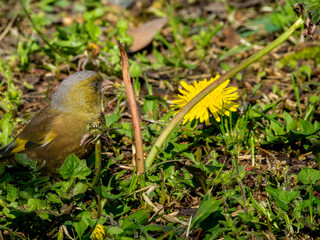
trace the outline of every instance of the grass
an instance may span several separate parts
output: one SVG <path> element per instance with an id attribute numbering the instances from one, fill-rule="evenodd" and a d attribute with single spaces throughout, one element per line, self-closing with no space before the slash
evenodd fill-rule
<path id="1" fill-rule="evenodd" d="M 90 239 L 95 228 L 104 233 L 94 235 L 99 239 L 206 239 L 315 239 L 319 236 L 320 198 L 319 179 L 320 146 L 319 71 L 318 44 L 311 40 L 302 41 L 298 32 L 274 52 L 240 73 L 230 82 L 239 89 L 240 105 L 238 112 L 222 118 L 220 124 L 212 118 L 207 126 L 194 121 L 174 128 L 150 168 L 143 175 L 137 175 L 132 162 L 133 133 L 126 103 L 126 93 L 121 85 L 103 98 L 108 132 L 101 138 L 102 152 L 101 178 L 96 179 L 94 154 L 84 161 L 73 155 L 67 158 L 54 179 L 40 176 L 35 163 L 21 155 L 17 156 L 23 167 L 0 166 L 0 239 L 42 239 L 55 238 Z M 0 145 L 6 145 L 36 111 L 44 107 L 52 89 L 69 73 L 83 68 L 98 71 L 105 77 L 119 83 L 121 76 L 120 52 L 113 40 L 119 40 L 129 48 L 133 39 L 126 32 L 134 25 L 168 12 L 169 21 L 162 31 L 155 36 L 152 44 L 140 52 L 129 54 L 130 70 L 137 102 L 140 108 L 144 150 L 147 154 L 172 117 L 169 106 L 181 80 L 189 82 L 200 80 L 225 71 L 273 40 L 294 21 L 295 17 L 288 3 L 283 5 L 278 1 L 270 5 L 239 9 L 224 3 L 228 17 L 200 14 L 201 7 L 214 3 L 210 1 L 182 1 L 188 5 L 157 1 L 150 7 L 141 9 L 141 16 L 134 16 L 131 10 L 117 10 L 98 1 L 76 1 L 72 10 L 68 1 L 42 1 L 24 2 L 25 10 L 18 4 L 19 12 L 9 4 L 1 14 L 2 26 L 8 26 L 11 19 L 16 15 L 20 22 L 12 25 L 2 42 L 0 69 L 1 80 L 0 85 Z M 236 34 L 227 37 L 227 25 Z M 231 38 L 238 39 L 238 46 L 228 42 Z M 250 13 L 253 19 L 244 19 Z M 267 11 L 275 6 L 276 12 Z"/>

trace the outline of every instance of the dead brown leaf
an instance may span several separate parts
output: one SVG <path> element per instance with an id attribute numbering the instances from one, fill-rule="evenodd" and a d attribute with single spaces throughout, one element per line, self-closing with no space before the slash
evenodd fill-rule
<path id="1" fill-rule="evenodd" d="M 208 12 L 212 13 L 221 19 L 225 19 L 227 15 L 227 11 L 225 6 L 224 3 L 220 2 L 213 2 L 206 5 L 204 6 L 204 10 Z"/>
<path id="2" fill-rule="evenodd" d="M 136 52 L 142 49 L 151 43 L 156 33 L 163 28 L 168 21 L 168 20 L 167 16 L 166 18 L 159 18 L 149 21 L 146 23 L 136 28 L 129 31 L 129 35 L 133 37 L 134 39 L 133 43 L 129 51 L 132 53 Z"/>

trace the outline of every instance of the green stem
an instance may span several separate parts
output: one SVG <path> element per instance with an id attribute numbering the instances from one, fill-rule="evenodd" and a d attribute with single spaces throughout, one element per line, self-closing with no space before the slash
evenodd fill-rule
<path id="1" fill-rule="evenodd" d="M 46 35 L 44 34 L 39 30 L 31 17 L 22 0 L 20 0 L 20 3 L 26 16 L 30 22 L 33 28 L 41 38 L 49 47 L 51 49 L 55 52 L 61 55 L 63 55 L 56 47 L 52 45 Z"/>
<path id="2" fill-rule="evenodd" d="M 313 224 L 313 187 L 312 184 L 309 188 L 309 205 L 310 219 L 310 223 Z"/>
<path id="3" fill-rule="evenodd" d="M 152 164 L 158 152 L 158 148 L 161 148 L 162 145 L 176 125 L 180 124 L 179 123 L 190 110 L 208 94 L 221 84 L 232 77 L 245 68 L 265 55 L 278 46 L 286 40 L 299 28 L 304 25 L 304 21 L 303 17 L 299 17 L 297 21 L 284 33 L 279 37 L 271 43 L 247 59 L 243 61 L 228 72 L 215 81 L 203 90 L 184 106 L 177 114 L 167 126 L 155 143 L 150 152 L 146 160 L 145 164 L 145 168 L 148 169 Z"/>
<path id="4" fill-rule="evenodd" d="M 237 177 L 237 181 L 239 185 L 241 193 L 243 200 L 243 202 L 245 210 L 246 212 L 246 198 L 244 189 L 241 177 L 240 178 L 239 163 L 238 158 L 238 154 L 235 156 L 234 156 L 236 171 Z"/>
<path id="5" fill-rule="evenodd" d="M 91 184 L 91 187 L 94 187 L 99 182 L 101 174 L 101 142 L 100 138 L 96 141 L 95 146 L 95 174 Z"/>

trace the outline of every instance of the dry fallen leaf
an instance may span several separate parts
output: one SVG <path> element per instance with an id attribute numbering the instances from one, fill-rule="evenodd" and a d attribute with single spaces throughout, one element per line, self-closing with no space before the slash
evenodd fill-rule
<path id="1" fill-rule="evenodd" d="M 224 3 L 220 2 L 212 2 L 205 6 L 204 5 L 204 10 L 208 12 L 212 13 L 217 16 L 217 17 L 221 19 L 225 19 L 227 15 L 227 11 Z"/>
<path id="2" fill-rule="evenodd" d="M 150 21 L 136 28 L 129 31 L 129 35 L 133 37 L 134 39 L 133 43 L 129 51 L 132 52 L 130 53 L 136 52 L 142 49 L 151 43 L 156 33 L 163 28 L 166 23 L 168 22 L 168 18 L 164 18 L 158 18 Z"/>

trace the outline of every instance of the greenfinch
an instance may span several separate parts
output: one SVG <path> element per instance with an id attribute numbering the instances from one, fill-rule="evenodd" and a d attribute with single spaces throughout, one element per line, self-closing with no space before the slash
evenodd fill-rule
<path id="1" fill-rule="evenodd" d="M 73 74 L 66 78 L 60 85 L 54 94 L 52 100 L 49 105 L 35 115 L 20 133 L 16 136 L 12 142 L 0 150 L 0 159 L 4 162 L 8 163 L 8 159 L 17 153 L 24 153 L 31 159 L 37 161 L 38 165 L 42 166 L 41 172 L 46 175 L 50 175 L 54 174 L 68 156 L 74 153 L 80 158 L 86 156 L 93 148 L 92 143 L 83 144 L 83 137 L 86 135 L 88 127 L 96 127 L 105 123 L 104 116 L 101 109 L 101 101 L 102 91 L 106 88 L 110 88 L 111 82 L 107 80 L 103 81 L 103 79 L 98 73 L 91 71 L 81 71 Z"/>

